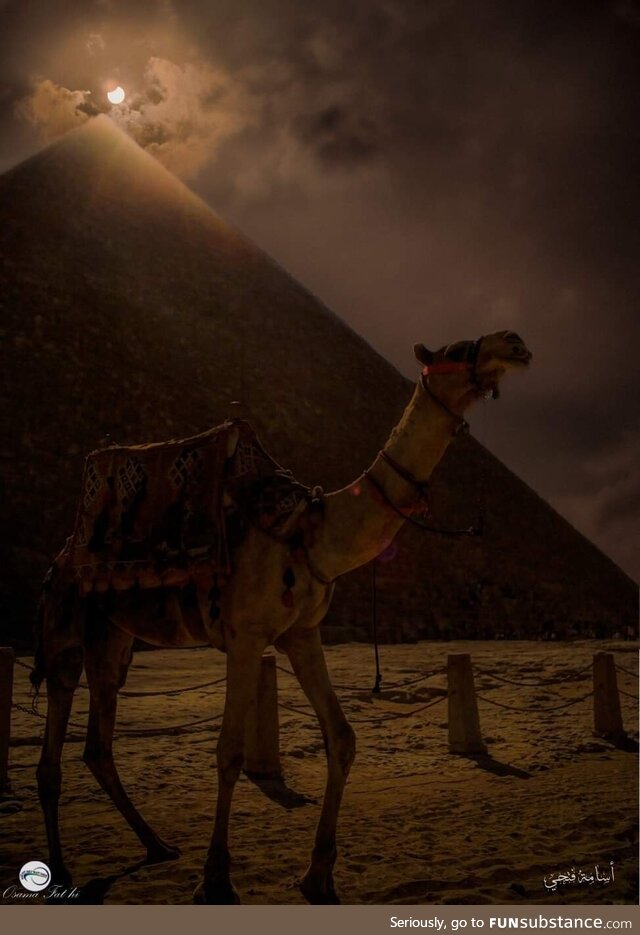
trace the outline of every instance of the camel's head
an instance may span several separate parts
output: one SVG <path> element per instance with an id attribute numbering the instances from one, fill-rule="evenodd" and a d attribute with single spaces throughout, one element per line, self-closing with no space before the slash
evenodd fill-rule
<path id="1" fill-rule="evenodd" d="M 520 337 L 512 331 L 501 331 L 481 338 L 476 341 L 463 341 L 448 345 L 435 352 L 430 351 L 422 344 L 415 344 L 414 351 L 416 358 L 423 366 L 422 378 L 437 395 L 446 399 L 453 411 L 460 411 L 476 399 L 491 396 L 496 399 L 499 394 L 499 383 L 507 371 L 525 369 L 533 357 Z"/>

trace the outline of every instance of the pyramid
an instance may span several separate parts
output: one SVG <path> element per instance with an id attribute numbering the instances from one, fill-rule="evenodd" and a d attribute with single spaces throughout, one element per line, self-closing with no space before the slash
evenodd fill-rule
<path id="1" fill-rule="evenodd" d="M 27 640 L 42 574 L 70 531 L 85 454 L 106 438 L 127 444 L 193 435 L 225 420 L 231 399 L 242 397 L 266 447 L 304 483 L 334 489 L 350 481 L 373 460 L 410 397 L 411 383 L 341 320 L 106 118 L 100 115 L 0 177 L 1 326 L 6 338 L 3 365 L 3 523 L 6 530 L 0 567 L 3 639 Z M 483 509 L 485 533 L 476 539 L 439 537 L 406 527 L 398 538 L 397 556 L 377 569 L 379 628 L 384 640 L 457 635 L 537 635 L 554 626 L 559 634 L 612 633 L 635 623 L 637 585 L 473 439 L 455 440 L 434 477 L 434 509 L 446 523 L 469 525 Z M 367 637 L 371 629 L 371 569 L 362 569 L 340 581 L 325 630 L 328 638 Z M 415 340 L 429 339 L 428 321 Z"/>

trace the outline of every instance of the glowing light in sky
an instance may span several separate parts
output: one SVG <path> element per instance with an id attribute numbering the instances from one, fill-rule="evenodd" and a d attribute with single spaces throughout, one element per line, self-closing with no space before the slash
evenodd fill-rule
<path id="1" fill-rule="evenodd" d="M 107 93 L 107 98 L 111 104 L 119 104 L 123 102 L 125 98 L 125 91 L 120 85 L 115 88 Z"/>

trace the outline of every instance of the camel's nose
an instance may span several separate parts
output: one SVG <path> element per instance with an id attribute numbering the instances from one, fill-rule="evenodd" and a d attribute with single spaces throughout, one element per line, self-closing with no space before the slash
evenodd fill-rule
<path id="1" fill-rule="evenodd" d="M 516 345 L 512 347 L 511 352 L 512 356 L 524 362 L 529 363 L 532 359 L 532 353 L 523 345 Z"/>

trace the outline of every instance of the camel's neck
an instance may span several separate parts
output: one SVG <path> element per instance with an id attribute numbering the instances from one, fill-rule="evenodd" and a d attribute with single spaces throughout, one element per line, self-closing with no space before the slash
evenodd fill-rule
<path id="1" fill-rule="evenodd" d="M 312 561 L 323 576 L 332 579 L 369 562 L 388 547 L 405 521 L 386 500 L 406 512 L 416 503 L 417 493 L 409 482 L 398 474 L 385 459 L 378 456 L 369 470 L 377 486 L 363 474 L 347 487 L 327 495 L 325 502 L 325 518 L 309 551 Z M 420 481 L 427 481 L 452 439 L 453 418 L 418 384 L 411 400 L 384 448 L 394 461 Z M 378 492 L 377 484 L 385 493 Z"/>

